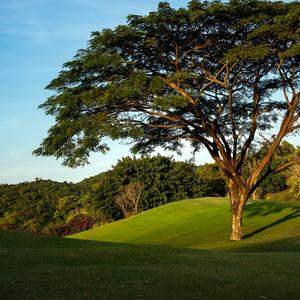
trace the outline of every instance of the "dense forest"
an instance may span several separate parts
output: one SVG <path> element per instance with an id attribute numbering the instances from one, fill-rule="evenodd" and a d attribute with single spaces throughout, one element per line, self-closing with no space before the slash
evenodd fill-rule
<path id="1" fill-rule="evenodd" d="M 215 164 L 208 164 L 197 166 L 191 162 L 178 162 L 171 158 L 162 156 L 150 157 L 146 156 L 139 158 L 125 157 L 109 170 L 75 184 L 65 182 L 61 183 L 48 180 L 37 179 L 32 182 L 25 182 L 13 185 L 0 184 L 0 229 L 28 231 L 44 234 L 61 236 L 66 235 L 118 220 L 167 203 L 184 199 L 211 196 L 225 196 L 227 192 L 227 184 L 226 179 Z M 257 192 L 253 195 L 253 199 L 273 198 L 288 201 L 299 199 L 300 169 L 299 165 L 294 165 L 286 170 L 270 175 L 261 185 Z M 290 159 L 298 155 L 298 148 L 284 141 L 272 164 L 289 164 Z M 257 160 L 264 150 L 263 146 L 259 151 L 253 151 L 243 171 L 246 175 L 254 167 Z"/>

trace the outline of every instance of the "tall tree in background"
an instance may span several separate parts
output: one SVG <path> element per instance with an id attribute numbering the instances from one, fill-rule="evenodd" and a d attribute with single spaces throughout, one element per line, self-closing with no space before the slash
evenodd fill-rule
<path id="1" fill-rule="evenodd" d="M 125 139 L 134 143 L 132 151 L 146 154 L 158 146 L 180 152 L 184 140 L 189 141 L 195 152 L 203 145 L 227 177 L 232 213 L 232 240 L 240 240 L 242 236 L 242 214 L 245 203 L 264 177 L 273 172 L 272 159 L 283 138 L 299 129 L 299 82 L 300 34 L 299 27 L 300 5 L 297 1 L 291 3 L 258 1 L 202 2 L 195 0 L 189 2 L 187 8 L 174 9 L 166 2 L 160 3 L 158 9 L 146 16 L 130 15 L 126 25 L 93 33 L 86 49 L 80 49 L 72 61 L 67 62 L 57 78 L 46 87 L 56 93 L 40 106 L 50 115 L 54 116 L 56 121 L 39 148 L 33 152 L 37 155 L 53 155 L 64 160 L 64 164 L 73 167 L 87 163 L 90 152 L 97 151 L 105 152 L 109 149 L 105 141 L 106 136 L 112 139 Z M 248 176 L 243 177 L 241 170 L 250 149 L 266 139 L 269 141 L 266 152 Z"/>

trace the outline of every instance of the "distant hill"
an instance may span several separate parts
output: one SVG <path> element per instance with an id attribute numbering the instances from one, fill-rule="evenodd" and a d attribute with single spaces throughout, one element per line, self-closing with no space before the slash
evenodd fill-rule
<path id="1" fill-rule="evenodd" d="M 0 229 L 6 229 L 21 230 L 25 231 L 40 232 L 52 219 L 58 200 L 62 197 L 72 194 L 79 194 L 79 189 L 72 183 L 62 182 L 57 182 L 49 180 L 36 179 L 35 181 L 29 182 L 24 182 L 17 184 L 0 184 Z"/>

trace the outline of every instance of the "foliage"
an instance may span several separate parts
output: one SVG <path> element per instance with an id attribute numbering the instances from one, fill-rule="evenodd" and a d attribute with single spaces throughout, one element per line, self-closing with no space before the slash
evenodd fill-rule
<path id="1" fill-rule="evenodd" d="M 191 1 L 186 9 L 173 10 L 167 2 L 160 3 L 158 9 L 146 16 L 129 16 L 127 25 L 122 25 L 113 30 L 109 29 L 93 33 L 86 49 L 80 49 L 74 59 L 66 63 L 59 76 L 50 83 L 47 88 L 55 92 L 41 107 L 56 118 L 56 124 L 50 129 L 49 134 L 34 154 L 41 155 L 53 155 L 64 158 L 65 165 L 74 166 L 86 163 L 90 151 L 108 151 L 108 146 L 102 141 L 106 135 L 114 139 L 123 138 L 131 138 L 136 142 L 134 149 L 143 152 L 151 151 L 156 145 L 180 151 L 180 139 L 193 140 L 195 150 L 203 143 L 220 165 L 219 158 L 225 162 L 221 149 L 238 162 L 239 169 L 252 142 L 257 129 L 263 131 L 271 127 L 280 116 L 281 110 L 286 108 L 286 102 L 274 101 L 271 96 L 283 86 L 285 92 L 290 91 L 299 101 L 294 89 L 298 87 L 298 45 L 299 33 L 296 26 L 299 7 L 297 2 L 290 3 L 258 1 L 231 1 L 227 3 Z M 237 152 L 241 146 L 242 150 L 239 157 Z M 291 126 L 290 130 L 298 129 Z"/>
<path id="2" fill-rule="evenodd" d="M 287 189 L 285 190 L 274 193 L 268 193 L 265 195 L 264 196 L 265 199 L 274 201 L 283 202 L 281 201 L 288 202 L 299 202 L 299 196 L 295 195 L 295 193 Z"/>
<path id="3" fill-rule="evenodd" d="M 128 185 L 134 183 L 141 183 L 144 187 L 139 204 L 140 211 L 142 211 L 174 201 L 186 198 L 194 198 L 209 195 L 209 183 L 207 183 L 205 178 L 201 178 L 197 173 L 197 167 L 191 163 L 185 162 L 177 162 L 170 158 L 161 156 L 149 157 L 146 156 L 139 159 L 126 157 L 121 160 L 109 171 L 104 173 L 97 187 L 93 192 L 96 207 L 115 219 L 120 219 L 122 214 L 115 204 L 115 197 Z"/>
<path id="4" fill-rule="evenodd" d="M 77 194 L 79 192 L 75 185 L 71 183 L 60 183 L 47 180 L 36 179 L 34 182 L 26 182 L 15 185 L 0 185 L 0 229 L 9 229 L 39 232 L 50 222 L 54 213 L 59 198 L 71 194 Z"/>
<path id="5" fill-rule="evenodd" d="M 297 165 L 293 165 L 289 170 L 290 176 L 289 176 L 287 184 L 288 184 L 290 188 L 292 193 L 294 193 L 297 198 L 300 198 L 300 166 L 298 163 Z"/>
<path id="6" fill-rule="evenodd" d="M 183 162 L 177 162 L 171 158 L 160 156 L 135 158 L 126 157 L 119 161 L 111 170 L 84 180 L 78 184 L 64 183 L 59 183 L 51 181 L 38 180 L 28 183 L 21 183 L 17 185 L 0 185 L 0 228 L 3 229 L 42 232 L 49 235 L 64 235 L 73 233 L 120 219 L 124 217 L 124 213 L 115 202 L 116 197 L 126 190 L 126 187 L 140 183 L 144 188 L 140 196 L 138 211 L 143 211 L 167 203 L 185 198 L 191 198 L 205 196 L 218 193 L 214 186 L 214 181 L 209 181 L 198 172 L 198 168 L 193 163 Z M 225 194 L 217 194 L 221 196 Z"/>
<path id="7" fill-rule="evenodd" d="M 227 185 L 226 178 L 222 173 L 220 169 L 216 164 L 206 163 L 198 168 L 197 173 L 202 179 L 206 179 L 204 181 L 206 185 L 206 190 L 205 195 L 208 196 L 225 196 L 227 193 Z"/>
<path id="8" fill-rule="evenodd" d="M 55 118 L 55 123 L 51 128 L 39 148 L 34 151 L 35 155 L 53 156 L 63 159 L 64 164 L 73 167 L 87 163 L 90 152 L 105 152 L 109 150 L 106 137 L 113 139 L 124 139 L 133 143 L 132 151 L 144 154 L 152 151 L 158 146 L 180 153 L 183 141 L 189 141 L 195 153 L 203 145 L 227 177 L 232 212 L 233 230 L 231 239 L 240 240 L 242 236 L 242 212 L 245 204 L 264 178 L 273 172 L 273 159 L 284 137 L 299 130 L 300 41 L 299 22 L 300 6 L 298 1 L 288 3 L 250 0 L 237 0 L 224 3 L 218 1 L 202 2 L 194 0 L 189 2 L 187 8 L 174 9 L 166 2 L 161 2 L 157 10 L 144 16 L 129 15 L 127 24 L 93 33 L 87 47 L 78 51 L 74 59 L 64 64 L 63 71 L 46 87 L 54 92 L 40 107 Z M 242 168 L 251 150 L 264 140 L 266 135 L 272 136 L 265 152 L 247 177 L 242 176 Z M 273 132 L 275 125 L 279 130 Z"/>
<path id="9" fill-rule="evenodd" d="M 287 179 L 285 174 L 281 172 L 281 173 L 274 174 L 267 177 L 261 184 L 259 189 L 259 193 L 260 197 L 264 197 L 266 194 L 271 193 L 275 193 L 283 191 L 287 189 L 288 188 L 287 183 Z"/>
<path id="10" fill-rule="evenodd" d="M 43 231 L 49 235 L 58 236 L 63 236 L 72 234 L 91 229 L 96 222 L 95 217 L 94 219 L 91 215 L 84 213 L 80 214 L 76 214 L 65 223 L 56 223 L 52 224 Z"/>
<path id="11" fill-rule="evenodd" d="M 287 171 L 289 167 L 298 161 L 299 159 L 298 149 L 293 145 L 286 141 L 283 141 L 278 148 L 275 153 L 272 161 L 268 167 L 257 179 L 260 183 L 259 188 L 253 193 L 254 199 L 260 198 L 264 198 L 267 194 L 271 193 L 272 194 L 286 190 L 288 187 L 287 181 L 291 174 Z M 268 148 L 269 141 L 264 141 L 258 149 L 253 148 L 246 158 L 245 163 L 242 169 L 243 176 L 246 177 L 254 171 L 258 164 L 261 158 L 265 155 Z"/>

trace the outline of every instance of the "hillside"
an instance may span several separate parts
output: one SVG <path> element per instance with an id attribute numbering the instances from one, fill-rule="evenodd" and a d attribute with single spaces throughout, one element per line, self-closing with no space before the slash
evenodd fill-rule
<path id="1" fill-rule="evenodd" d="M 271 250 L 278 251 L 300 251 L 300 204 L 263 201 L 249 202 L 244 213 L 244 240 L 235 244 L 228 240 L 230 233 L 230 210 L 227 198 L 202 198 L 200 199 L 186 200 L 168 204 L 139 214 L 135 216 L 94 229 L 69 236 L 69 238 L 77 239 L 124 243 L 164 245 L 204 249 L 227 250 L 239 249 L 258 251 L 267 251 Z"/>

